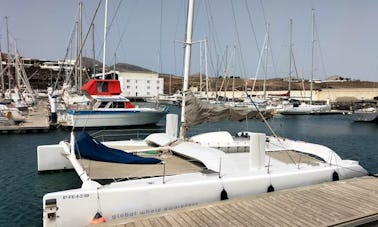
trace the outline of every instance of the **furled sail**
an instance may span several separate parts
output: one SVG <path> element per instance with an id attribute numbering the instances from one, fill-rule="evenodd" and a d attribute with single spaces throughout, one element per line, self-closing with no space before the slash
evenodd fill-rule
<path id="1" fill-rule="evenodd" d="M 206 122 L 215 122 L 228 120 L 235 121 L 240 121 L 248 119 L 262 119 L 258 111 L 254 108 L 236 108 L 231 106 L 227 106 L 215 104 L 212 104 L 206 101 L 202 101 L 189 92 L 186 94 L 185 99 L 186 110 L 185 112 L 186 126 L 188 127 L 200 124 Z M 267 119 L 272 117 L 271 111 L 261 111 L 261 114 Z"/>
<path id="2" fill-rule="evenodd" d="M 103 144 L 94 138 L 84 131 L 82 131 L 79 135 L 77 140 L 75 144 L 75 152 L 78 153 L 81 157 L 92 160 L 99 161 L 119 163 L 130 164 L 156 164 L 161 162 L 161 160 L 154 158 L 141 157 L 133 154 L 124 152 L 124 151 L 108 147 Z"/>

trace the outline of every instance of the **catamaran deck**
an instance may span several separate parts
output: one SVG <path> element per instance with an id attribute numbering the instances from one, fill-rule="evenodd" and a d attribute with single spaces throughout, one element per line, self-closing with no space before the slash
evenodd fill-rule
<path id="1" fill-rule="evenodd" d="M 331 182 L 315 185 L 291 189 L 231 200 L 211 203 L 209 204 L 186 208 L 148 216 L 137 217 L 115 222 L 107 222 L 103 224 L 98 224 L 95 226 L 206 226 L 354 226 L 369 223 L 377 224 L 378 220 L 378 178 L 374 177 L 362 177 L 341 181 Z"/>
<path id="2" fill-rule="evenodd" d="M 140 152 L 137 154 L 144 157 L 152 157 L 160 159 L 165 163 L 163 164 L 125 164 L 96 161 L 85 159 L 79 159 L 79 161 L 91 179 L 123 179 L 136 178 L 160 176 L 167 175 L 165 176 L 187 173 L 199 172 L 206 168 L 195 161 L 181 157 L 168 152 L 162 154 L 152 151 L 151 154 Z M 269 157 L 277 163 L 277 161 L 287 164 L 297 164 L 318 165 L 321 161 L 305 154 L 288 150 L 286 151 L 277 151 L 267 152 L 268 157 Z M 130 151 L 143 149 L 148 150 L 148 148 L 155 149 L 147 146 L 133 147 L 134 148 L 111 145 L 111 147 L 121 149 L 125 151 Z M 235 161 L 242 165 L 242 161 L 244 164 L 245 157 L 234 157 Z M 233 155 L 237 156 L 238 154 Z"/>
<path id="3" fill-rule="evenodd" d="M 170 154 L 163 154 L 163 157 L 157 157 L 165 162 L 165 164 L 124 164 L 96 161 L 84 159 L 79 159 L 79 161 L 83 167 L 87 172 L 88 176 L 92 179 L 121 179 L 134 178 L 149 177 L 180 174 L 200 171 L 202 169 L 195 163 Z"/>

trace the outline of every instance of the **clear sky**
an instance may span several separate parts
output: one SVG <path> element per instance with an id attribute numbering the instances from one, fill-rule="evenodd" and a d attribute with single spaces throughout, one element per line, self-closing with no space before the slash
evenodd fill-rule
<path id="1" fill-rule="evenodd" d="M 289 70 L 289 37 L 290 33 L 289 18 L 293 19 L 293 54 L 295 61 L 292 66 L 292 76 L 309 79 L 311 72 L 312 20 L 311 11 L 315 8 L 315 14 L 314 79 L 324 79 L 333 75 L 338 75 L 363 80 L 378 81 L 378 1 L 372 0 L 197 0 L 196 4 L 193 41 L 208 39 L 208 57 L 207 62 L 209 75 L 227 74 L 240 76 L 244 78 L 264 77 L 262 67 L 266 67 L 268 78 L 287 77 Z M 138 65 L 156 71 L 181 75 L 183 58 L 182 46 L 179 42 L 184 40 L 187 0 L 109 0 L 108 9 L 108 39 L 106 61 L 111 66 L 115 61 Z M 69 43 L 71 36 L 75 41 L 74 26 L 79 17 L 79 0 L 1 0 L 0 15 L 0 35 L 2 52 L 7 51 L 5 16 L 8 16 L 9 34 L 22 56 L 41 59 L 56 60 L 64 58 L 67 49 L 71 50 Z M 96 59 L 102 61 L 102 53 L 105 0 L 102 1 L 95 23 L 95 38 L 94 47 Z M 99 0 L 83 0 L 83 36 L 86 35 Z M 193 46 L 193 65 L 190 73 L 199 72 L 202 63 L 201 72 L 205 71 L 204 45 L 201 45 L 202 57 L 200 57 L 200 43 Z M 269 53 L 267 57 L 262 57 L 263 62 L 257 72 L 260 53 L 263 46 L 267 22 L 269 26 L 270 48 L 263 53 Z M 93 43 L 91 32 L 84 48 L 84 56 L 93 57 Z M 69 58 L 75 58 L 70 50 Z M 16 46 L 12 40 L 11 49 Z"/>

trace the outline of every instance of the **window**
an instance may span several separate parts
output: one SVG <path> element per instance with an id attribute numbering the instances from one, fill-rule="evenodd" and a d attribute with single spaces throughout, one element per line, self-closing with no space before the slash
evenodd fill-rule
<path id="1" fill-rule="evenodd" d="M 158 85 L 160 81 L 158 79 L 157 83 Z"/>
<path id="2" fill-rule="evenodd" d="M 147 89 L 150 89 L 150 86 L 147 86 Z"/>
<path id="3" fill-rule="evenodd" d="M 148 79 L 147 81 L 148 85 L 150 82 Z"/>
<path id="4" fill-rule="evenodd" d="M 158 91 L 159 90 L 159 86 L 157 86 Z"/>
<path id="5" fill-rule="evenodd" d="M 100 92 L 108 92 L 108 83 L 104 82 L 98 82 L 97 85 L 97 91 Z"/>
<path id="6" fill-rule="evenodd" d="M 108 102 L 101 102 L 98 108 L 105 108 L 105 107 L 107 103 Z"/>

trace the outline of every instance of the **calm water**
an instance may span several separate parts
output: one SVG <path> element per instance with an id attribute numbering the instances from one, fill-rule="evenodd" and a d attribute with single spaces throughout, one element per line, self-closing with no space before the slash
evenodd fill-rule
<path id="1" fill-rule="evenodd" d="M 0 196 L 0 226 L 42 226 L 42 198 L 45 193 L 80 187 L 81 182 L 78 176 L 73 172 L 65 172 L 45 174 L 37 174 L 36 146 L 43 144 L 54 144 L 68 137 L 69 132 L 64 130 L 53 130 L 48 133 L 12 135 L 0 135 L 0 185 L 1 189 Z M 279 136 L 287 137 L 293 139 L 322 144 L 327 146 L 336 151 L 344 159 L 358 160 L 369 172 L 378 173 L 378 124 L 356 123 L 350 120 L 348 115 L 330 115 L 328 116 L 279 116 L 268 121 Z M 235 122 L 209 123 L 194 127 L 188 131 L 189 136 L 201 132 L 223 130 L 227 130 L 232 133 L 249 130 L 271 134 L 261 121 L 246 121 L 244 122 Z M 170 107 L 170 113 L 178 113 L 178 107 Z M 159 124 L 163 125 L 164 121 Z"/>

